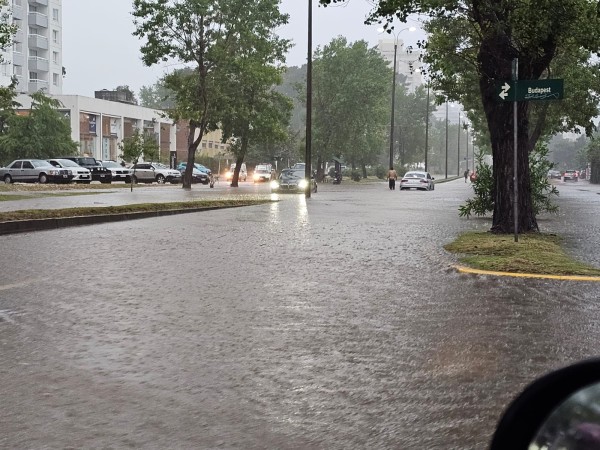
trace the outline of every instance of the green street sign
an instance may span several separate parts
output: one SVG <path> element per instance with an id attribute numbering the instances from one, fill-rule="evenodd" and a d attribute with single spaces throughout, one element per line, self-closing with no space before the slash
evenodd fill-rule
<path id="1" fill-rule="evenodd" d="M 545 79 L 543 80 L 513 80 L 501 81 L 496 83 L 496 97 L 498 101 L 528 101 L 557 100 L 562 99 L 564 95 L 562 79 Z"/>

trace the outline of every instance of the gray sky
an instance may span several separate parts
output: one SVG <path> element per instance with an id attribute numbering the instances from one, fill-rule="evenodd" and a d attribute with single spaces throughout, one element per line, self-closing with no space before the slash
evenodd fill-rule
<path id="1" fill-rule="evenodd" d="M 64 80 L 63 93 L 93 97 L 95 90 L 112 89 L 119 85 L 128 85 L 137 94 L 141 86 L 154 84 L 164 73 L 172 70 L 178 66 L 154 66 L 149 68 L 142 65 L 140 50 L 142 42 L 132 35 L 134 28 L 131 15 L 132 0 L 102 0 L 102 7 L 98 9 L 96 0 L 63 0 L 63 63 L 68 74 Z M 362 23 L 372 7 L 368 0 L 350 0 L 342 6 L 322 8 L 317 6 L 317 0 L 313 0 L 313 51 L 318 46 L 324 46 L 337 36 L 343 35 L 351 42 L 364 39 L 374 46 L 379 39 L 388 37 L 377 32 L 378 25 L 367 26 Z M 282 0 L 281 10 L 290 15 L 289 24 L 278 31 L 282 37 L 293 40 L 294 44 L 285 64 L 299 66 L 305 63 L 307 58 L 307 22 L 308 2 L 300 0 Z M 424 39 L 424 34 L 419 29 L 415 32 L 402 31 L 401 38 L 408 45 L 414 45 L 418 39 Z M 399 30 L 408 26 L 418 26 L 418 22 L 412 21 L 405 25 L 397 24 Z"/>

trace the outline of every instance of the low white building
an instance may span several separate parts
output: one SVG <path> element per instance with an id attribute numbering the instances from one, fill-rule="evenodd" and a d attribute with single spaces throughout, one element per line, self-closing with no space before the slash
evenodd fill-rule
<path id="1" fill-rule="evenodd" d="M 170 120 L 164 117 L 160 111 L 135 105 L 76 95 L 55 95 L 51 97 L 60 101 L 63 105 L 59 110 L 69 118 L 71 126 L 71 138 L 79 144 L 80 153 L 102 160 L 113 160 L 118 161 L 120 152 L 118 145 L 124 138 L 132 136 L 136 129 L 154 134 L 159 145 L 161 160 L 168 160 L 176 150 L 176 127 Z M 31 109 L 31 97 L 22 94 L 16 99 L 22 105 L 21 109 L 26 110 Z"/>

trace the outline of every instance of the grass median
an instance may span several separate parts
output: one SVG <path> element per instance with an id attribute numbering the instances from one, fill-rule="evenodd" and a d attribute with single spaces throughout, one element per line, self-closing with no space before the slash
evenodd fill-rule
<path id="1" fill-rule="evenodd" d="M 156 203 L 150 203 L 100 207 L 82 207 L 58 209 L 41 209 L 23 210 L 4 212 L 0 213 L 0 223 L 13 221 L 58 218 L 89 216 L 149 212 L 188 209 L 209 209 L 248 206 L 270 203 L 273 200 L 267 199 L 218 199 L 216 200 L 203 200 L 180 202 Z"/>
<path id="2" fill-rule="evenodd" d="M 487 232 L 469 232 L 462 235 L 453 242 L 444 246 L 447 251 L 461 255 L 460 262 L 472 268 L 489 271 L 551 275 L 563 275 L 600 276 L 600 269 L 575 260 L 568 255 L 562 248 L 562 240 L 558 235 L 541 233 L 529 233 L 519 235 L 519 242 L 514 242 L 514 235 L 499 235 Z"/>

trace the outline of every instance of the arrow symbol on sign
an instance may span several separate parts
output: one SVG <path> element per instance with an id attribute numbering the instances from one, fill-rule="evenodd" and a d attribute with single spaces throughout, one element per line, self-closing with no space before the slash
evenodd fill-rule
<path id="1" fill-rule="evenodd" d="M 502 90 L 500 94 L 499 95 L 504 101 L 508 95 L 508 92 L 511 87 L 508 83 L 504 82 L 506 83 L 501 87 Z"/>

